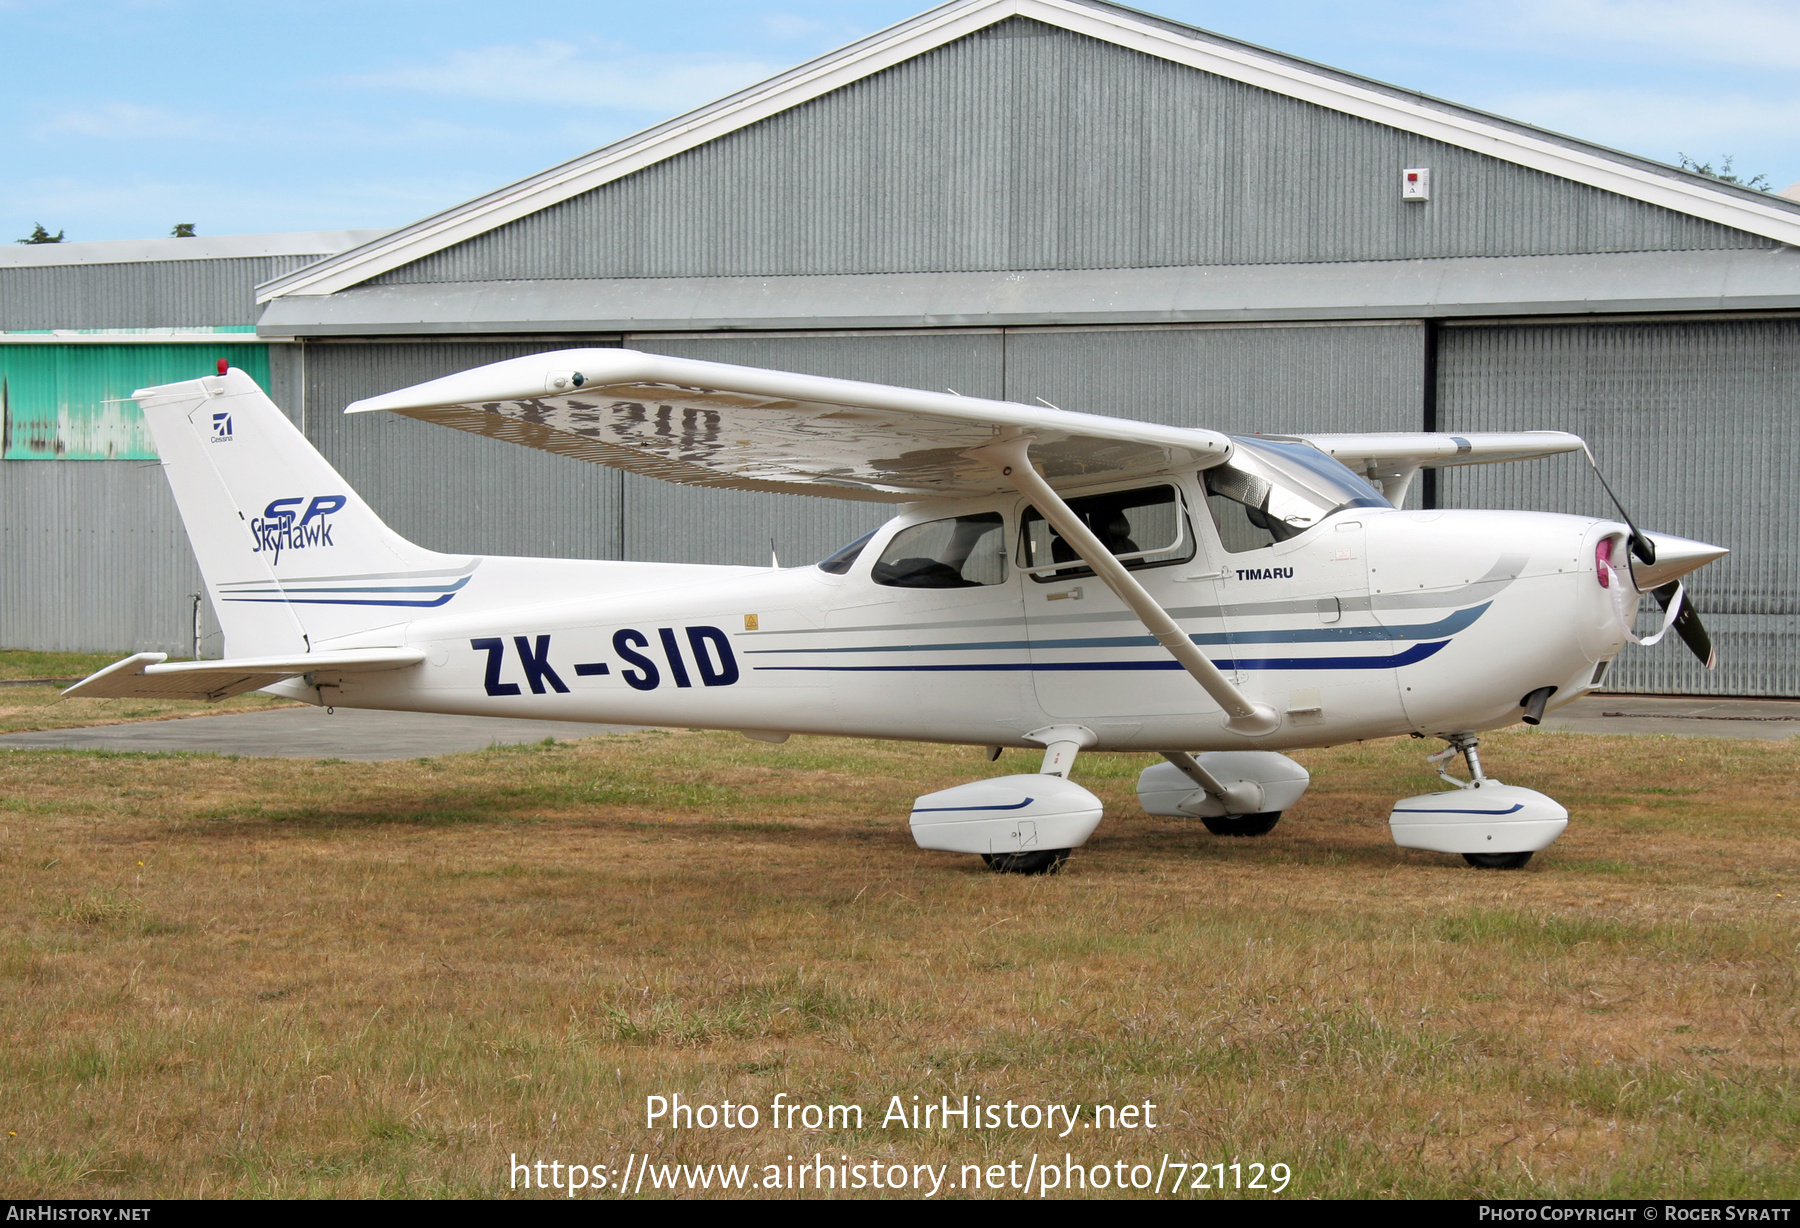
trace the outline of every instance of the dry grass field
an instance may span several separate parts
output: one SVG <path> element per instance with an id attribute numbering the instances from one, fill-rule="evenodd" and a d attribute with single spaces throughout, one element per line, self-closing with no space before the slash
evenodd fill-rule
<path id="1" fill-rule="evenodd" d="M 389 764 L 46 752 L 0 756 L 0 1194 L 13 1197 L 506 1195 L 510 1157 L 622 1168 L 629 1158 L 762 1164 L 813 1154 L 959 1165 L 1050 1159 L 1287 1163 L 1295 1196 L 1796 1196 L 1800 1147 L 1800 824 L 1794 799 L 1800 744 L 1506 733 L 1483 742 L 1490 772 L 1557 795 L 1576 815 L 1566 837 L 1521 872 L 1475 871 L 1450 858 L 1394 849 L 1383 821 L 1390 800 L 1433 787 L 1417 741 L 1304 753 L 1316 788 L 1266 839 L 1228 840 L 1135 810 L 1131 783 L 1148 757 L 1085 755 L 1075 776 L 1107 799 L 1110 819 L 1059 877 L 996 877 L 968 858 L 913 849 L 903 820 L 912 796 L 979 776 L 1036 768 L 1022 751 L 989 766 L 975 750 L 801 739 L 776 748 L 721 734 L 650 732 Z M 1156 1103 L 1157 1131 L 881 1129 L 887 1098 L 971 1094 L 993 1102 Z M 688 1101 L 765 1105 L 757 1130 L 646 1130 L 645 1096 L 679 1091 Z M 770 1129 L 766 1108 L 779 1092 L 802 1102 L 862 1104 L 864 1129 Z"/>

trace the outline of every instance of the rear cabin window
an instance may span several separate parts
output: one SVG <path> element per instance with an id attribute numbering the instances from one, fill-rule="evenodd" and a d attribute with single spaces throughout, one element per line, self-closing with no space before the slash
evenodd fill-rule
<path id="1" fill-rule="evenodd" d="M 1161 485 L 1067 500 L 1070 508 L 1107 548 L 1130 569 L 1190 561 L 1194 557 L 1195 545 L 1181 498 L 1173 486 Z M 1040 584 L 1093 574 L 1073 549 L 1034 507 L 1024 515 L 1021 534 L 1021 566 Z"/>
<path id="2" fill-rule="evenodd" d="M 1004 523 L 1000 512 L 990 512 L 933 521 L 908 527 L 895 535 L 872 568 L 871 575 L 878 586 L 936 589 L 966 588 L 1001 584 L 1006 578 Z"/>

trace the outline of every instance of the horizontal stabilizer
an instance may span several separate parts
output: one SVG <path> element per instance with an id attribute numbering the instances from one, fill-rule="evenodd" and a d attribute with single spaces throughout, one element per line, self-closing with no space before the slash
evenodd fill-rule
<path id="1" fill-rule="evenodd" d="M 1513 432 L 1474 432 L 1463 434 L 1415 432 L 1307 433 L 1298 436 L 1355 469 L 1371 461 L 1381 464 L 1403 463 L 1426 468 L 1523 460 L 1582 450 L 1582 438 L 1567 432 L 1542 430 Z"/>
<path id="2" fill-rule="evenodd" d="M 424 650 L 403 648 L 341 650 L 288 656 L 166 663 L 167 653 L 138 653 L 113 664 L 62 692 L 65 698 L 132 698 L 215 701 L 266 687 L 287 679 L 310 674 L 337 676 L 345 674 L 389 671 L 409 667 L 426 659 Z"/>
<path id="3" fill-rule="evenodd" d="M 1397 507 L 1403 503 L 1409 483 L 1420 469 L 1536 459 L 1584 449 L 1582 438 L 1567 432 L 1542 430 L 1511 432 L 1473 432 L 1462 434 L 1417 432 L 1308 433 L 1297 436 L 1330 455 L 1349 468 L 1381 486 L 1386 497 Z"/>

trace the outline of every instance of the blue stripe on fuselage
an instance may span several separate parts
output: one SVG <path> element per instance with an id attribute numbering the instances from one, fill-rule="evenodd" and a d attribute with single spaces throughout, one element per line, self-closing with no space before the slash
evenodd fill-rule
<path id="1" fill-rule="evenodd" d="M 319 604 L 361 606 L 384 606 L 434 608 L 449 602 L 456 594 L 447 593 L 434 599 L 426 600 L 323 599 L 319 598 L 253 597 L 221 597 L 224 602 L 235 602 L 290 604 Z"/>
<path id="2" fill-rule="evenodd" d="M 1181 670 L 1183 666 L 1172 658 L 1157 660 L 1030 663 L 985 663 L 908 665 L 836 666 L 755 666 L 757 671 L 814 672 L 973 672 L 1138 671 Z M 1448 640 L 1415 645 L 1399 653 L 1380 656 L 1217 659 L 1213 663 L 1221 670 L 1352 670 L 1397 668 L 1425 660 L 1447 646 Z"/>
<path id="3" fill-rule="evenodd" d="M 1452 636 L 1470 626 L 1486 612 L 1491 602 L 1454 613 L 1433 623 L 1390 626 L 1233 631 L 1222 633 L 1190 634 L 1190 641 L 1202 646 L 1264 644 L 1339 643 L 1365 641 L 1419 641 Z M 1036 649 L 1156 647 L 1158 642 L 1150 635 L 1084 638 L 801 648 L 746 649 L 746 655 L 781 655 L 940 651 L 998 651 Z"/>

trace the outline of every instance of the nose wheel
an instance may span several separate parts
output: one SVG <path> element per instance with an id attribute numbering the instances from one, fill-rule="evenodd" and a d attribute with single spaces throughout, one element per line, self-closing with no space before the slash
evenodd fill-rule
<path id="1" fill-rule="evenodd" d="M 1531 860 L 1533 853 L 1528 851 L 1515 853 L 1466 853 L 1462 855 L 1468 864 L 1476 868 L 1505 870 L 1522 868 Z"/>
<path id="2" fill-rule="evenodd" d="M 981 855 L 985 864 L 996 872 L 1029 875 L 1043 875 L 1057 873 L 1069 859 L 1072 849 L 1060 849 L 996 854 L 986 853 Z"/>
<path id="3" fill-rule="evenodd" d="M 1452 790 L 1402 799 L 1394 805 L 1389 821 L 1393 838 L 1398 846 L 1458 855 L 1470 866 L 1481 869 L 1516 870 L 1528 864 L 1534 853 L 1554 841 L 1568 825 L 1568 811 L 1549 797 L 1528 788 L 1506 785 L 1485 775 L 1472 731 L 1439 734 L 1449 745 L 1426 758 Z M 1467 762 L 1469 780 L 1453 777 L 1447 769 L 1458 755 Z"/>
<path id="4" fill-rule="evenodd" d="M 1446 748 L 1427 757 L 1428 762 L 1434 765 L 1440 778 L 1462 789 L 1478 789 L 1489 782 L 1483 770 L 1478 751 L 1478 740 L 1474 735 L 1458 734 L 1445 737 L 1449 744 Z M 1469 866 L 1482 869 L 1510 870 L 1523 868 L 1533 857 L 1532 851 L 1491 853 L 1487 852 L 1466 852 L 1461 855 Z M 1463 757 L 1471 778 L 1466 782 L 1450 775 L 1446 768 L 1459 754 Z"/>

